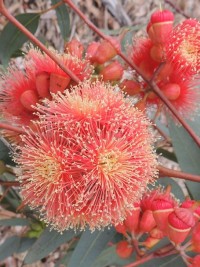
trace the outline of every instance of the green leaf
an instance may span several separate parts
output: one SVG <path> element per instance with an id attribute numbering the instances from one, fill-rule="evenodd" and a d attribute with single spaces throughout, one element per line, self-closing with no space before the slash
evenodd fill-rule
<path id="1" fill-rule="evenodd" d="M 63 39 L 66 41 L 69 36 L 70 32 L 70 19 L 68 10 L 67 6 L 63 4 L 63 5 L 60 6 L 56 8 L 56 12 L 58 23 Z M 59 0 L 51 0 L 52 4 L 53 5 L 54 5 L 61 1 Z"/>
<path id="2" fill-rule="evenodd" d="M 14 237 L 7 238 L 4 243 L 0 245 L 0 261 L 1 261 L 10 256 L 17 251 L 20 245 L 20 238 L 16 236 L 12 236 Z"/>
<path id="3" fill-rule="evenodd" d="M 11 57 L 16 51 L 22 47 L 22 45 L 29 39 L 17 28 L 12 23 L 8 22 L 6 26 L 4 28 L 0 36 L 0 59 L 4 65 L 7 65 Z M 39 13 L 27 13 L 25 14 L 21 14 L 16 16 L 16 19 L 27 28 L 30 32 L 34 34 L 36 31 L 38 26 L 40 15 Z"/>
<path id="4" fill-rule="evenodd" d="M 194 174 L 200 175 L 200 150 L 196 143 L 193 140 L 184 128 L 182 127 L 177 126 L 171 118 L 168 121 L 169 126 L 170 134 L 175 152 L 176 155 L 182 171 Z M 192 195 L 194 199 L 200 199 L 200 183 L 188 181 L 186 183 L 189 190 Z M 196 133 L 198 133 L 200 128 L 200 121 L 198 117 L 196 117 L 194 122 L 188 122 L 188 123 L 193 129 Z"/>
<path id="5" fill-rule="evenodd" d="M 25 251 L 31 246 L 32 246 L 36 239 L 24 238 L 26 237 L 21 238 L 17 236 L 14 236 L 7 238 L 4 243 L 0 245 L 0 261 L 1 261 L 12 255 L 14 254 L 12 253 L 20 253 Z"/>
<path id="6" fill-rule="evenodd" d="M 6 219 L 0 220 L 0 226 L 28 226 L 30 224 L 28 220 L 23 218 L 13 218 L 9 219 Z"/>
<path id="7" fill-rule="evenodd" d="M 180 255 L 175 254 L 175 255 L 165 257 L 154 259 L 151 260 L 145 263 L 140 265 L 142 267 L 172 267 L 187 267 L 187 266 L 183 261 Z"/>
<path id="8" fill-rule="evenodd" d="M 83 233 L 77 246 L 76 247 L 68 265 L 68 267 L 75 267 L 73 266 L 80 267 L 91 267 L 95 260 L 105 247 L 107 244 L 113 237 L 116 232 L 113 228 L 109 229 L 104 229 L 104 231 L 97 231 L 97 230 L 92 233 L 88 230 L 87 230 Z"/>
<path id="9" fill-rule="evenodd" d="M 74 230 L 64 231 L 62 234 L 54 230 L 50 231 L 48 227 L 47 229 L 44 230 L 44 231 L 28 252 L 24 260 L 24 264 L 30 264 L 42 259 L 57 248 L 62 244 L 67 242 L 71 239 L 76 235 L 79 234 L 72 231 Z"/>
<path id="10" fill-rule="evenodd" d="M 116 246 L 112 246 L 102 251 L 102 253 L 98 256 L 96 260 L 93 264 L 92 267 L 105 267 L 111 265 L 124 266 L 130 263 L 135 261 L 135 257 L 133 256 L 128 259 L 123 259 L 119 257 L 118 256 L 116 252 Z"/>

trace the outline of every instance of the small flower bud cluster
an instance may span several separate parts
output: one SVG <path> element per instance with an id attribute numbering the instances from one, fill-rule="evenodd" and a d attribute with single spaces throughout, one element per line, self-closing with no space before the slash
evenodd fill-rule
<path id="1" fill-rule="evenodd" d="M 197 253 L 200 253 L 200 224 L 199 220 L 200 216 L 200 206 L 198 202 L 193 200 L 187 199 L 181 203 L 178 202 L 170 192 L 171 188 L 167 187 L 165 190 L 158 188 L 149 192 L 148 194 L 144 195 L 140 202 L 135 204 L 135 207 L 129 215 L 128 213 L 126 219 L 120 224 L 114 226 L 117 232 L 122 234 L 126 240 L 124 240 L 129 248 L 130 253 L 120 253 L 118 247 L 121 246 L 119 241 L 116 247 L 116 253 L 121 257 L 130 256 L 135 248 L 134 244 L 139 244 L 138 249 L 141 253 L 153 247 L 166 236 L 175 248 L 181 247 L 186 240 L 189 240 L 187 248 Z M 196 262 L 198 257 L 190 260 Z M 141 243 L 140 241 L 141 236 L 143 241 Z M 190 266 L 196 266 L 195 264 Z"/>
<path id="2" fill-rule="evenodd" d="M 191 115 L 198 109 L 200 95 L 198 91 L 195 87 L 198 81 L 197 75 L 200 70 L 200 40 L 199 36 L 200 28 L 200 23 L 194 19 L 187 19 L 177 26 L 173 26 L 174 20 L 174 16 L 172 12 L 168 10 L 160 10 L 153 13 L 147 26 L 147 37 L 141 37 L 135 40 L 133 46 L 129 49 L 128 53 L 132 55 L 132 61 L 140 70 L 147 79 L 152 79 L 152 76 L 158 86 L 166 97 L 184 117 L 191 118 Z M 160 98 L 154 93 L 153 93 L 145 81 L 138 83 L 138 79 L 136 75 L 133 80 L 126 80 L 120 85 L 130 96 L 137 95 L 144 99 L 146 104 L 151 105 L 160 105 Z"/>
<path id="3" fill-rule="evenodd" d="M 117 53 L 120 49 L 120 37 L 119 39 L 111 38 L 111 36 L 109 41 L 105 40 L 101 42 L 93 42 L 88 45 L 84 54 L 84 48 L 82 44 L 78 40 L 74 39 L 66 44 L 65 49 L 66 47 L 65 51 L 80 58 L 83 58 L 85 53 L 85 57 L 95 68 L 95 75 L 99 76 L 106 82 L 116 82 L 120 80 L 121 80 L 122 76 L 123 76 L 124 68 L 122 64 L 116 59 Z"/>

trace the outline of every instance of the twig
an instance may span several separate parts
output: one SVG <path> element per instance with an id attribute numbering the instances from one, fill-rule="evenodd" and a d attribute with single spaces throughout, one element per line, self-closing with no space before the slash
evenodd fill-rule
<path id="1" fill-rule="evenodd" d="M 164 103 L 172 113 L 183 126 L 200 148 L 200 140 L 199 138 L 193 130 L 186 122 L 177 111 L 176 109 L 159 88 L 155 82 L 148 79 L 148 77 L 123 53 L 122 52 L 114 43 L 110 37 L 106 35 L 97 28 L 81 11 L 71 0 L 63 0 L 63 3 L 64 2 L 70 6 L 83 20 L 90 28 L 102 38 L 110 43 L 115 49 L 118 55 L 133 69 L 138 73 L 151 88 L 154 93 L 159 96 L 159 97 Z"/>
<path id="2" fill-rule="evenodd" d="M 20 134 L 25 134 L 25 130 L 24 130 L 21 128 L 19 128 L 15 126 L 9 125 L 4 123 L 0 123 L 0 128 L 5 129 L 7 130 L 16 132 Z"/>
<path id="3" fill-rule="evenodd" d="M 182 10 L 169 0 L 165 0 L 165 2 L 171 6 L 176 12 L 180 14 L 186 18 L 191 18 L 186 14 L 182 11 Z"/>
<path id="4" fill-rule="evenodd" d="M 200 182 L 200 176 L 191 174 L 190 173 L 186 173 L 181 171 L 178 171 L 167 168 L 160 165 L 157 166 L 159 167 L 157 167 L 159 171 L 159 177 L 164 177 L 168 176 L 170 177 L 179 178 L 192 181 L 196 182 Z"/>
<path id="5" fill-rule="evenodd" d="M 0 185 L 8 187 L 17 186 L 21 185 L 18 183 L 20 182 L 14 181 L 4 181 L 0 180 Z"/>

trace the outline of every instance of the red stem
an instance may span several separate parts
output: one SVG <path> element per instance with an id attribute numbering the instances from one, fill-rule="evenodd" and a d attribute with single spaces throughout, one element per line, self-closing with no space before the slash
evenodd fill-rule
<path id="1" fill-rule="evenodd" d="M 188 19 L 189 18 L 191 18 L 186 14 L 178 7 L 173 3 L 171 1 L 167 0 L 164 1 L 171 6 L 175 11 L 183 16 Z"/>
<path id="2" fill-rule="evenodd" d="M 159 250 L 158 250 L 134 262 L 124 266 L 125 267 L 135 267 L 140 265 L 146 262 L 151 260 L 151 259 L 164 257 L 175 254 L 178 252 L 175 250 L 170 250 L 170 251 L 165 253 L 159 254 Z"/>
<path id="3" fill-rule="evenodd" d="M 14 182 L 8 181 L 4 181 L 0 180 L 0 185 L 3 186 L 10 187 L 15 186 L 19 186 L 20 185 L 19 182 L 15 181 Z"/>
<path id="4" fill-rule="evenodd" d="M 160 165 L 157 166 L 157 167 L 159 171 L 159 176 L 162 177 L 166 177 L 166 176 L 170 177 L 179 178 L 192 181 L 196 182 L 200 182 L 200 176 L 191 174 L 190 173 L 186 173 L 181 171 L 178 171 L 167 168 Z"/>
<path id="5" fill-rule="evenodd" d="M 127 58 L 125 54 L 121 52 L 121 50 L 115 45 L 110 37 L 106 35 L 97 28 L 81 11 L 71 0 L 63 0 L 63 2 L 67 3 L 82 19 L 90 28 L 102 38 L 110 43 L 114 47 L 117 52 L 117 53 L 129 66 L 137 72 L 152 89 L 159 97 L 162 100 L 172 113 L 188 132 L 197 144 L 199 147 L 200 145 L 200 140 L 199 138 L 193 130 L 185 121 L 177 111 L 176 109 L 166 97 L 159 88 L 154 81 L 148 79 L 148 78 L 132 61 L 128 58 Z"/>
<path id="6" fill-rule="evenodd" d="M 55 54 L 50 51 L 29 31 L 17 20 L 11 15 L 5 7 L 3 0 L 0 0 L 0 13 L 1 13 L 12 23 L 22 32 L 34 43 L 51 58 L 65 73 L 71 77 L 71 79 L 78 83 L 80 82 L 80 79 L 70 70 L 63 64 L 60 61 Z"/>
<path id="7" fill-rule="evenodd" d="M 20 134 L 25 134 L 26 132 L 21 128 L 16 127 L 11 125 L 9 125 L 5 123 L 0 123 L 0 128 L 5 129 L 7 130 L 16 132 Z"/>

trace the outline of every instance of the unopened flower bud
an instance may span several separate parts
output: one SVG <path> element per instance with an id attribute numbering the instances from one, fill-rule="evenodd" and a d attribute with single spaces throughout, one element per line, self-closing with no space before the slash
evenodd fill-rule
<path id="1" fill-rule="evenodd" d="M 117 243 L 116 248 L 116 252 L 119 257 L 124 258 L 129 258 L 133 252 L 133 247 L 125 240 L 123 241 L 119 241 L 121 242 Z"/>
<path id="2" fill-rule="evenodd" d="M 175 83 L 167 83 L 169 84 L 165 84 L 161 89 L 162 91 L 168 99 L 174 101 L 172 100 L 177 100 L 180 95 L 181 89 L 179 85 Z"/>
<path id="3" fill-rule="evenodd" d="M 181 205 L 182 208 L 187 208 L 193 210 L 193 214 L 196 222 L 199 221 L 200 217 L 200 203 L 194 200 L 188 199 L 186 199 Z"/>
<path id="4" fill-rule="evenodd" d="M 154 12 L 151 17 L 151 27 L 148 29 L 150 30 L 152 26 L 153 28 L 153 35 L 151 35 L 152 40 L 154 43 L 158 43 L 163 44 L 167 39 L 171 33 L 173 28 L 173 26 L 174 16 L 172 12 L 168 10 L 159 10 L 155 12 Z"/>
<path id="5" fill-rule="evenodd" d="M 50 76 L 50 92 L 53 93 L 62 92 L 66 89 L 69 84 L 70 80 L 70 77 L 68 76 L 63 76 L 55 73 L 51 73 Z"/>
<path id="6" fill-rule="evenodd" d="M 90 62 L 93 62 L 95 58 L 95 55 L 100 44 L 99 42 L 93 42 L 89 44 L 86 51 L 86 59 L 90 60 Z"/>
<path id="7" fill-rule="evenodd" d="M 103 68 L 100 72 L 100 73 L 103 77 L 103 80 L 106 81 L 116 81 L 121 79 L 123 74 L 124 69 L 121 64 L 117 61 L 114 61 L 112 62 Z"/>
<path id="8" fill-rule="evenodd" d="M 128 231 L 133 232 L 135 232 L 137 230 L 138 226 L 139 219 L 140 213 L 140 205 L 139 203 L 135 203 L 135 208 L 129 213 L 128 213 L 126 218 L 124 222 L 125 226 L 127 227 Z"/>
<path id="9" fill-rule="evenodd" d="M 200 223 L 198 223 L 198 224 L 195 228 L 192 234 L 192 238 L 191 239 L 192 243 L 192 247 L 195 252 L 200 253 Z"/>
<path id="10" fill-rule="evenodd" d="M 106 63 L 104 62 L 108 61 L 117 55 L 117 51 L 113 45 L 109 42 L 105 40 L 98 46 L 98 47 L 96 52 L 93 58 L 96 63 L 101 64 Z M 114 45 L 120 47 L 120 45 L 117 41 L 117 40 L 112 39 Z"/>
<path id="11" fill-rule="evenodd" d="M 136 95 L 141 91 L 141 87 L 139 83 L 135 81 L 126 79 L 120 84 L 120 88 L 129 95 L 132 96 Z"/>
<path id="12" fill-rule="evenodd" d="M 42 72 L 36 75 L 36 87 L 38 94 L 41 98 L 46 98 L 50 96 L 49 88 L 50 86 L 50 74 L 46 72 Z"/>
<path id="13" fill-rule="evenodd" d="M 183 242 L 189 233 L 191 229 L 195 224 L 195 220 L 193 214 L 191 210 L 184 208 L 175 208 L 173 212 L 168 216 L 168 236 L 172 242 L 173 241 L 175 244 L 179 244 Z"/>
<path id="14" fill-rule="evenodd" d="M 142 215 L 141 219 L 139 223 L 139 228 L 140 232 L 150 232 L 156 225 L 156 224 L 153 214 L 151 210 L 146 210 Z"/>
<path id="15" fill-rule="evenodd" d="M 84 50 L 84 48 L 81 42 L 80 42 L 76 39 L 75 38 L 65 44 L 64 52 L 69 53 L 74 56 L 75 56 L 80 59 L 82 59 Z"/>
<path id="16" fill-rule="evenodd" d="M 125 235 L 126 233 L 126 227 L 124 223 L 119 224 L 115 225 L 115 228 L 117 232 L 122 234 Z"/>
<path id="17" fill-rule="evenodd" d="M 166 234 L 157 227 L 154 227 L 150 232 L 150 236 L 157 239 L 162 239 L 165 235 Z"/>
<path id="18" fill-rule="evenodd" d="M 191 267 L 199 267 L 200 265 L 200 255 L 196 255 L 192 260 L 192 264 L 188 266 Z"/>
<path id="19" fill-rule="evenodd" d="M 35 110 L 33 106 L 35 106 L 39 101 L 39 100 L 38 96 L 36 92 L 32 90 L 26 90 L 25 93 L 24 91 L 20 97 L 20 101 L 23 106 L 28 110 L 30 111 L 34 111 Z"/>
<path id="20" fill-rule="evenodd" d="M 154 218 L 159 229 L 165 232 L 167 227 L 168 221 L 168 216 L 174 209 L 175 204 L 174 200 L 169 193 L 163 193 L 156 197 L 152 203 L 152 207 Z"/>

